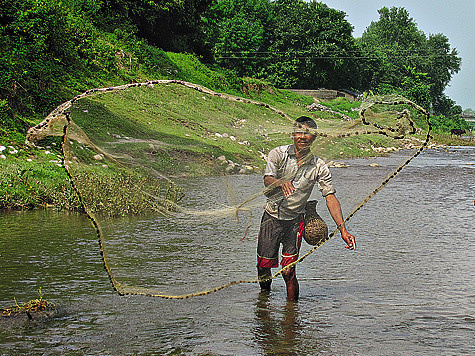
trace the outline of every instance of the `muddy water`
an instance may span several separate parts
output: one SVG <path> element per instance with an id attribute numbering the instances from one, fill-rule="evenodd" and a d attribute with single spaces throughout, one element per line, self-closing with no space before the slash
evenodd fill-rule
<path id="1" fill-rule="evenodd" d="M 38 297 L 37 289 L 41 287 L 45 297 L 59 306 L 57 314 L 49 319 L 29 321 L 25 318 L 0 319 L 0 354 L 76 354 L 124 355 L 128 354 L 293 355 L 463 355 L 475 354 L 475 249 L 472 242 L 474 237 L 475 149 L 454 147 L 447 151 L 428 150 L 416 159 L 358 212 L 347 226 L 358 239 L 358 250 L 354 253 L 345 250 L 339 237 L 335 237 L 297 266 L 302 295 L 298 303 L 286 303 L 284 283 L 281 278 L 275 279 L 270 296 L 261 296 L 256 284 L 240 284 L 207 296 L 180 301 L 137 296 L 120 297 L 113 290 L 103 268 L 95 233 L 85 216 L 45 211 L 4 213 L 0 218 L 0 307 Z M 232 280 L 253 278 L 255 274 L 255 245 L 263 200 L 259 197 L 250 209 L 252 213 L 250 232 L 244 238 L 250 212 L 240 212 L 240 219 L 198 217 L 195 221 L 176 222 L 165 219 L 147 218 L 102 222 L 115 275 L 125 283 L 153 288 L 172 294 L 206 289 Z M 332 170 L 344 213 L 349 213 L 379 182 L 389 168 L 397 166 L 404 157 L 396 155 L 389 158 L 347 161 L 349 168 Z M 227 187 L 220 178 L 189 181 L 188 207 L 201 211 L 209 207 L 220 208 L 250 196 L 260 189 L 263 179 L 258 176 L 232 176 Z M 319 211 L 329 221 L 322 204 Z M 380 167 L 369 167 L 375 161 Z"/>

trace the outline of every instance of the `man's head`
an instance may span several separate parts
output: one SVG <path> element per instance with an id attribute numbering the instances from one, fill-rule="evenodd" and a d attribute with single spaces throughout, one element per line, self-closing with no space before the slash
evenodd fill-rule
<path id="1" fill-rule="evenodd" d="M 295 122 L 294 126 L 297 128 L 298 128 L 305 125 L 306 126 L 311 129 L 315 130 L 317 129 L 317 125 L 313 119 L 307 116 L 301 116 L 295 120 Z"/>
<path id="2" fill-rule="evenodd" d="M 294 145 L 297 153 L 307 153 L 309 150 L 311 145 L 314 141 L 316 137 L 314 133 L 317 128 L 315 121 L 311 118 L 306 116 L 302 116 L 296 119 L 294 127 L 294 131 L 292 135 L 294 141 Z"/>

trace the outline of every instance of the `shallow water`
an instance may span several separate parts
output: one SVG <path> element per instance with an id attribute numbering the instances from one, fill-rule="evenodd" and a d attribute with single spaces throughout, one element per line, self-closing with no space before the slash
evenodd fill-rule
<path id="1" fill-rule="evenodd" d="M 0 307 L 38 297 L 37 289 L 41 286 L 46 298 L 59 306 L 58 315 L 46 320 L 0 319 L 0 354 L 94 354 L 123 355 L 127 354 L 302 355 L 466 355 L 475 353 L 475 249 L 471 242 L 474 236 L 475 148 L 453 148 L 449 150 L 426 150 L 358 212 L 348 224 L 349 230 L 358 238 L 357 252 L 346 251 L 340 237 L 335 237 L 297 266 L 302 298 L 296 303 L 286 303 L 284 283 L 280 277 L 274 281 L 270 296 L 260 296 L 257 284 L 240 284 L 206 296 L 183 300 L 169 300 L 139 296 L 119 296 L 114 291 L 103 268 L 95 231 L 87 218 L 81 215 L 43 211 L 4 213 L 0 220 Z M 244 238 L 250 212 L 241 212 L 239 222 L 226 218 L 208 219 L 202 216 L 193 221 L 176 222 L 164 219 L 146 218 L 102 222 L 114 273 L 121 282 L 158 289 L 166 293 L 187 293 L 214 287 L 230 281 L 255 277 L 255 244 L 263 202 L 262 197 L 253 201 L 251 226 L 248 236 Z M 403 158 L 401 154 L 386 158 L 347 161 L 349 168 L 332 170 L 344 213 L 348 214 L 384 177 L 388 168 L 397 166 Z M 215 208 L 226 206 L 258 192 L 262 185 L 261 176 L 233 176 L 228 183 L 231 190 L 218 178 L 188 182 L 191 193 L 186 200 L 190 208 L 204 211 L 212 201 Z M 320 202 L 319 212 L 329 222 L 328 214 Z M 380 168 L 368 167 L 372 162 L 380 163 Z"/>

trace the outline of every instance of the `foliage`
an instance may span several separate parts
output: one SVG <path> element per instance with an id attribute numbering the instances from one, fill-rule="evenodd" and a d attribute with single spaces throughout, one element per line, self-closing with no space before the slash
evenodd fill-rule
<path id="1" fill-rule="evenodd" d="M 206 30 L 209 35 L 209 42 L 214 41 L 214 49 L 219 65 L 235 69 L 240 76 L 248 76 L 264 79 L 279 87 L 290 88 L 299 87 L 308 89 L 322 87 L 336 88 L 341 87 L 356 87 L 355 73 L 356 63 L 348 57 L 357 55 L 359 50 L 351 34 L 352 27 L 345 19 L 345 14 L 316 1 L 306 2 L 302 0 L 216 0 L 206 15 Z"/>
<path id="2" fill-rule="evenodd" d="M 102 0 L 99 6 L 87 6 L 94 15 L 94 20 L 98 27 L 110 32 L 117 28 L 117 24 L 126 31 L 135 31 L 139 37 L 166 51 L 194 53 L 210 61 L 210 48 L 206 47 L 203 33 L 201 29 L 202 25 L 202 14 L 211 5 L 211 0 Z"/>
<path id="3" fill-rule="evenodd" d="M 45 107 L 50 107 L 61 100 L 58 95 L 62 90 L 63 81 L 68 78 L 70 68 L 83 68 L 87 63 L 83 60 L 91 37 L 90 27 L 79 18 L 72 17 L 59 1 L 35 1 L 3 0 L 0 6 L 1 19 L 0 36 L 1 49 L 0 54 L 0 94 L 2 98 L 6 99 L 13 110 L 31 115 L 43 113 L 40 108 Z"/>
<path id="4" fill-rule="evenodd" d="M 452 76 L 460 70 L 460 59 L 443 34 L 424 35 L 404 8 L 379 9 L 380 19 L 369 26 L 361 39 L 356 40 L 351 36 L 352 26 L 345 18 L 346 14 L 315 1 L 291 0 L 74 0 L 0 0 L 0 142 L 21 141 L 26 128 L 37 122 L 59 104 L 88 89 L 154 79 L 182 79 L 206 86 L 212 89 L 242 95 L 241 89 L 247 88 L 243 77 L 257 78 L 275 87 L 326 88 L 349 88 L 357 91 L 372 90 L 378 93 L 399 93 L 431 110 L 434 114 L 449 117 L 460 114 L 461 108 L 443 93 Z M 272 100 L 266 90 L 251 93 Z M 216 57 L 215 65 L 202 63 L 212 61 L 212 52 Z"/>
<path id="5" fill-rule="evenodd" d="M 15 141 L 22 141 L 27 128 L 27 124 L 22 120 L 19 117 L 15 116 L 13 111 L 8 104 L 7 100 L 0 100 L 0 143 L 8 143 L 12 139 Z"/>
<path id="6" fill-rule="evenodd" d="M 83 196 L 84 202 L 91 212 L 113 217 L 124 216 L 149 212 L 168 212 L 173 210 L 175 205 L 183 198 L 184 194 L 180 187 L 176 186 L 170 180 L 167 185 L 162 182 L 141 176 L 135 172 L 130 171 L 126 172 L 92 169 L 90 168 L 75 175 L 75 181 Z M 145 191 L 150 194 L 144 194 Z"/>
<path id="7" fill-rule="evenodd" d="M 430 35 L 427 37 L 417 26 L 406 9 L 393 7 L 389 8 L 384 7 L 378 11 L 380 16 L 378 21 L 374 22 L 367 28 L 359 42 L 365 56 L 371 59 L 366 60 L 366 79 L 362 80 L 365 90 L 370 89 L 382 94 L 393 92 L 403 95 L 436 114 L 451 116 L 458 110 L 453 103 L 448 102 L 443 92 L 453 76 L 460 70 L 461 59 L 457 55 L 457 51 L 450 48 L 447 37 L 441 34 Z"/>
<path id="8" fill-rule="evenodd" d="M 441 115 L 435 115 L 430 117 L 430 122 L 434 127 L 435 131 L 440 132 L 448 132 L 452 129 L 464 129 L 468 131 L 470 129 L 470 125 L 466 121 L 462 119 L 457 115 L 452 116 L 448 117 Z"/>
<path id="9" fill-rule="evenodd" d="M 354 61 L 348 58 L 357 54 L 358 49 L 354 40 L 351 35 L 352 27 L 345 18 L 345 13 L 331 8 L 324 4 L 315 1 L 307 2 L 300 0 L 278 0 L 272 3 L 273 22 L 268 31 L 272 34 L 268 48 L 269 54 L 269 59 L 265 69 L 264 76 L 278 87 L 315 89 L 320 87 L 333 88 L 353 88 Z"/>
<path id="10" fill-rule="evenodd" d="M 188 54 L 168 52 L 167 55 L 169 61 L 176 69 L 174 74 L 176 78 L 194 83 L 200 84 L 211 89 L 219 91 L 225 91 L 237 93 L 239 92 L 242 85 L 242 80 L 236 75 L 234 71 L 223 69 L 216 66 L 206 66 L 201 63 L 196 56 Z"/>
<path id="11" fill-rule="evenodd" d="M 27 156 L 13 157 L 9 155 L 6 159 L 0 160 L 0 167 L 1 171 L 0 180 L 0 209 L 29 209 L 40 206 L 54 206 L 58 209 L 80 210 L 80 206 L 79 201 L 62 167 L 56 165 L 60 162 L 57 158 L 50 155 L 51 160 L 44 156 L 36 157 L 28 161 Z"/>
<path id="12" fill-rule="evenodd" d="M 266 59 L 265 53 L 268 40 L 268 30 L 271 21 L 270 2 L 267 0 L 214 0 L 211 6 L 204 16 L 203 30 L 207 37 L 207 41 L 212 48 L 217 61 L 222 66 L 235 70 L 239 76 L 256 76 L 265 65 Z"/>

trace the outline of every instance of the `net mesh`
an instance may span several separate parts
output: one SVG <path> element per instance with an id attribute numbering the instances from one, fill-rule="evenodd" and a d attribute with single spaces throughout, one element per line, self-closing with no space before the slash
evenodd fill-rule
<path id="1" fill-rule="evenodd" d="M 120 294 L 135 294 L 174 299 L 182 299 L 211 293 L 236 284 L 259 282 L 255 277 L 226 281 L 234 273 L 232 268 L 218 267 L 191 282 L 188 277 L 199 272 L 204 260 L 225 260 L 227 251 L 233 249 L 238 255 L 243 247 L 236 243 L 248 236 L 253 217 L 260 214 L 265 197 L 273 187 L 264 189 L 252 180 L 236 179 L 237 175 L 261 176 L 265 163 L 266 154 L 276 146 L 290 143 L 289 137 L 295 128 L 294 119 L 283 111 L 265 103 L 215 92 L 201 86 L 181 81 L 163 80 L 90 90 L 59 106 L 41 123 L 28 131 L 27 142 L 33 145 L 50 136 L 62 137 L 63 164 L 85 212 L 90 218 L 97 232 L 105 269 L 115 290 Z M 312 132 L 329 145 L 335 140 L 348 140 L 349 145 L 355 137 L 373 135 L 402 139 L 416 132 L 416 126 L 427 127 L 426 140 L 393 171 L 381 179 L 381 183 L 360 202 L 346 218 L 346 222 L 413 159 L 429 143 L 430 127 L 426 110 L 400 96 L 366 97 L 360 106 L 360 119 L 352 119 L 345 115 L 324 112 L 321 106 L 310 105 L 306 114 L 314 117 L 320 128 Z M 287 268 L 299 263 L 336 234 L 337 228 L 324 239 Z M 178 258 L 186 259 L 185 268 L 173 262 Z M 144 216 L 153 224 L 140 229 Z M 276 278 L 284 270 L 280 270 L 269 278 Z M 225 232 L 215 233 L 218 225 Z"/>

